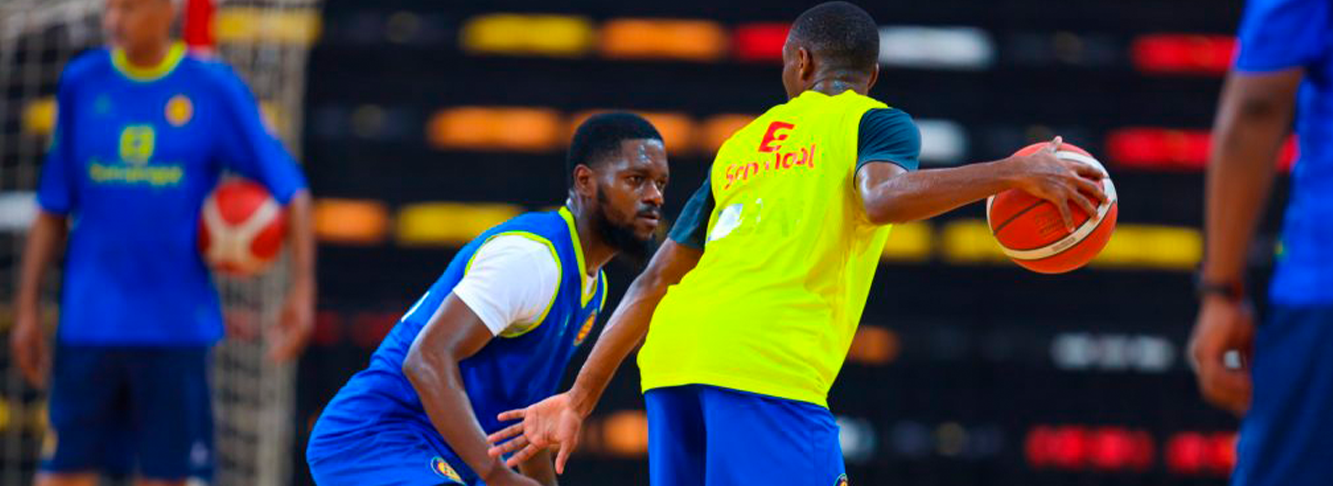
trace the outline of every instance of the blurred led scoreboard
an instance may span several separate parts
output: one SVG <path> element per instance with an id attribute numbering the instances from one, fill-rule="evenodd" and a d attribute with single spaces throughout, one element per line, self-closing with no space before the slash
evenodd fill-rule
<path id="1" fill-rule="evenodd" d="M 873 95 L 914 115 L 923 133 L 922 167 L 944 167 L 1001 157 L 1028 143 L 1060 134 L 1097 154 L 1114 174 L 1122 194 L 1120 227 L 1102 255 L 1088 268 L 1065 276 L 1041 276 L 1021 270 L 999 253 L 976 204 L 932 221 L 899 225 L 888 242 L 862 325 L 830 402 L 843 430 L 844 453 L 856 485 L 1221 485 L 1234 462 L 1235 421 L 1199 402 L 1182 350 L 1194 310 L 1189 276 L 1201 259 L 1202 170 L 1207 159 L 1213 105 L 1231 55 L 1239 2 L 1067 1 L 937 1 L 864 4 L 881 24 L 881 74 Z M 301 372 L 301 417 L 307 421 L 365 359 L 405 307 L 438 275 L 456 249 L 486 228 L 524 211 L 548 209 L 565 199 L 563 153 L 573 127 L 596 110 L 631 109 L 648 117 L 664 135 L 673 167 L 666 214 L 675 214 L 706 173 L 714 151 L 730 133 L 785 97 L 778 77 L 786 24 L 809 4 L 787 0 L 721 6 L 698 0 L 643 5 L 585 1 L 556 5 L 532 1 L 440 4 L 423 0 L 330 1 L 312 59 L 306 118 L 305 162 L 316 193 L 316 227 L 321 240 L 321 307 L 315 345 Z M 612 385 L 566 478 L 575 485 L 646 484 L 646 431 L 636 373 L 629 364 Z M 613 264 L 609 275 L 616 297 L 633 278 L 633 269 Z M 1273 251 L 1256 251 L 1253 263 L 1262 277 Z M 1287 170 L 1297 154 L 1289 141 L 1281 159 Z M 1273 249 L 1271 220 L 1258 248 Z"/>

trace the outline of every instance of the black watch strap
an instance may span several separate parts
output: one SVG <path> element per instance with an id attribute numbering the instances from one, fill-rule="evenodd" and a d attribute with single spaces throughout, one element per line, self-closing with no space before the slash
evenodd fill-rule
<path id="1" fill-rule="evenodd" d="M 1240 301 L 1245 297 L 1244 286 L 1241 280 L 1223 281 L 1210 281 L 1205 279 L 1200 275 L 1196 275 L 1195 282 L 1196 295 L 1200 298 L 1212 295 L 1220 296 L 1232 301 Z"/>

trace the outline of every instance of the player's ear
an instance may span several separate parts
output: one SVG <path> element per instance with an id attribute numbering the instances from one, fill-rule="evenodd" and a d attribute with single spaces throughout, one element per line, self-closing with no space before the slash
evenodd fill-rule
<path id="1" fill-rule="evenodd" d="M 805 47 L 798 47 L 797 54 L 798 59 L 797 64 L 797 68 L 798 78 L 807 84 L 813 83 L 815 68 L 812 55 Z"/>
<path id="2" fill-rule="evenodd" d="M 868 94 L 870 90 L 874 87 L 878 79 L 879 69 L 878 61 L 873 66 L 870 72 L 870 77 L 867 86 L 866 90 Z"/>
<path id="3" fill-rule="evenodd" d="M 574 168 L 573 177 L 573 184 L 572 191 L 577 195 L 591 198 L 596 196 L 596 190 L 595 173 L 591 168 L 583 164 L 579 164 Z"/>

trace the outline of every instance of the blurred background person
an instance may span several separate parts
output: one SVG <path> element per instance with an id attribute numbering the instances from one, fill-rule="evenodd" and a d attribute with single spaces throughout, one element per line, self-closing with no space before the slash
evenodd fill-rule
<path id="1" fill-rule="evenodd" d="M 56 97 L 59 109 L 56 134 L 43 168 L 37 195 L 39 211 L 29 234 L 15 307 L 17 315 L 11 337 L 11 353 L 26 379 L 35 384 L 50 382 L 50 432 L 36 485 L 97 485 L 100 473 L 138 476 L 140 485 L 181 485 L 192 472 L 207 468 L 212 456 L 212 413 L 209 389 L 209 348 L 224 335 L 220 301 L 196 244 L 203 199 L 229 169 L 263 183 L 285 207 L 291 222 L 290 240 L 296 267 L 272 357 L 284 361 L 298 355 L 312 326 L 315 285 L 309 196 L 298 167 L 261 121 L 258 107 L 245 84 L 224 65 L 192 56 L 170 34 L 177 9 L 171 0 L 106 0 L 102 24 L 112 46 L 79 55 L 64 70 Z M 54 357 L 40 324 L 39 289 L 46 270 L 58 257 L 68 236 Z"/>
<path id="2" fill-rule="evenodd" d="M 1190 348 L 1203 398 L 1215 405 L 1242 416 L 1237 468 L 1231 484 L 1241 486 L 1326 484 L 1333 476 L 1333 462 L 1328 461 L 1333 443 L 1333 360 L 1326 355 L 1333 346 L 1333 4 L 1323 0 L 1249 0 L 1239 31 L 1239 52 L 1223 89 L 1216 122 L 1212 157 L 1207 176 L 1206 255 L 1199 278 L 1201 305 Z M 1293 114 L 1300 152 L 1282 225 L 1281 251 L 1267 300 L 1270 305 L 1263 325 L 1257 327 L 1245 284 L 1247 255 L 1275 176 L 1279 152 L 1292 127 Z"/>

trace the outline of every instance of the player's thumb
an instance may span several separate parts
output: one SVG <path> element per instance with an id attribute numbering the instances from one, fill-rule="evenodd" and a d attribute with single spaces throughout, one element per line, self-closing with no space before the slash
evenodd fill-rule
<path id="1" fill-rule="evenodd" d="M 560 442 L 556 460 L 556 470 L 558 474 L 564 474 L 565 465 L 569 456 L 577 445 L 577 438 L 573 438 L 568 440 Z"/>
<path id="2" fill-rule="evenodd" d="M 1049 142 L 1045 148 L 1048 151 L 1053 153 L 1059 150 L 1060 147 L 1063 142 L 1062 136 L 1056 136 Z"/>

